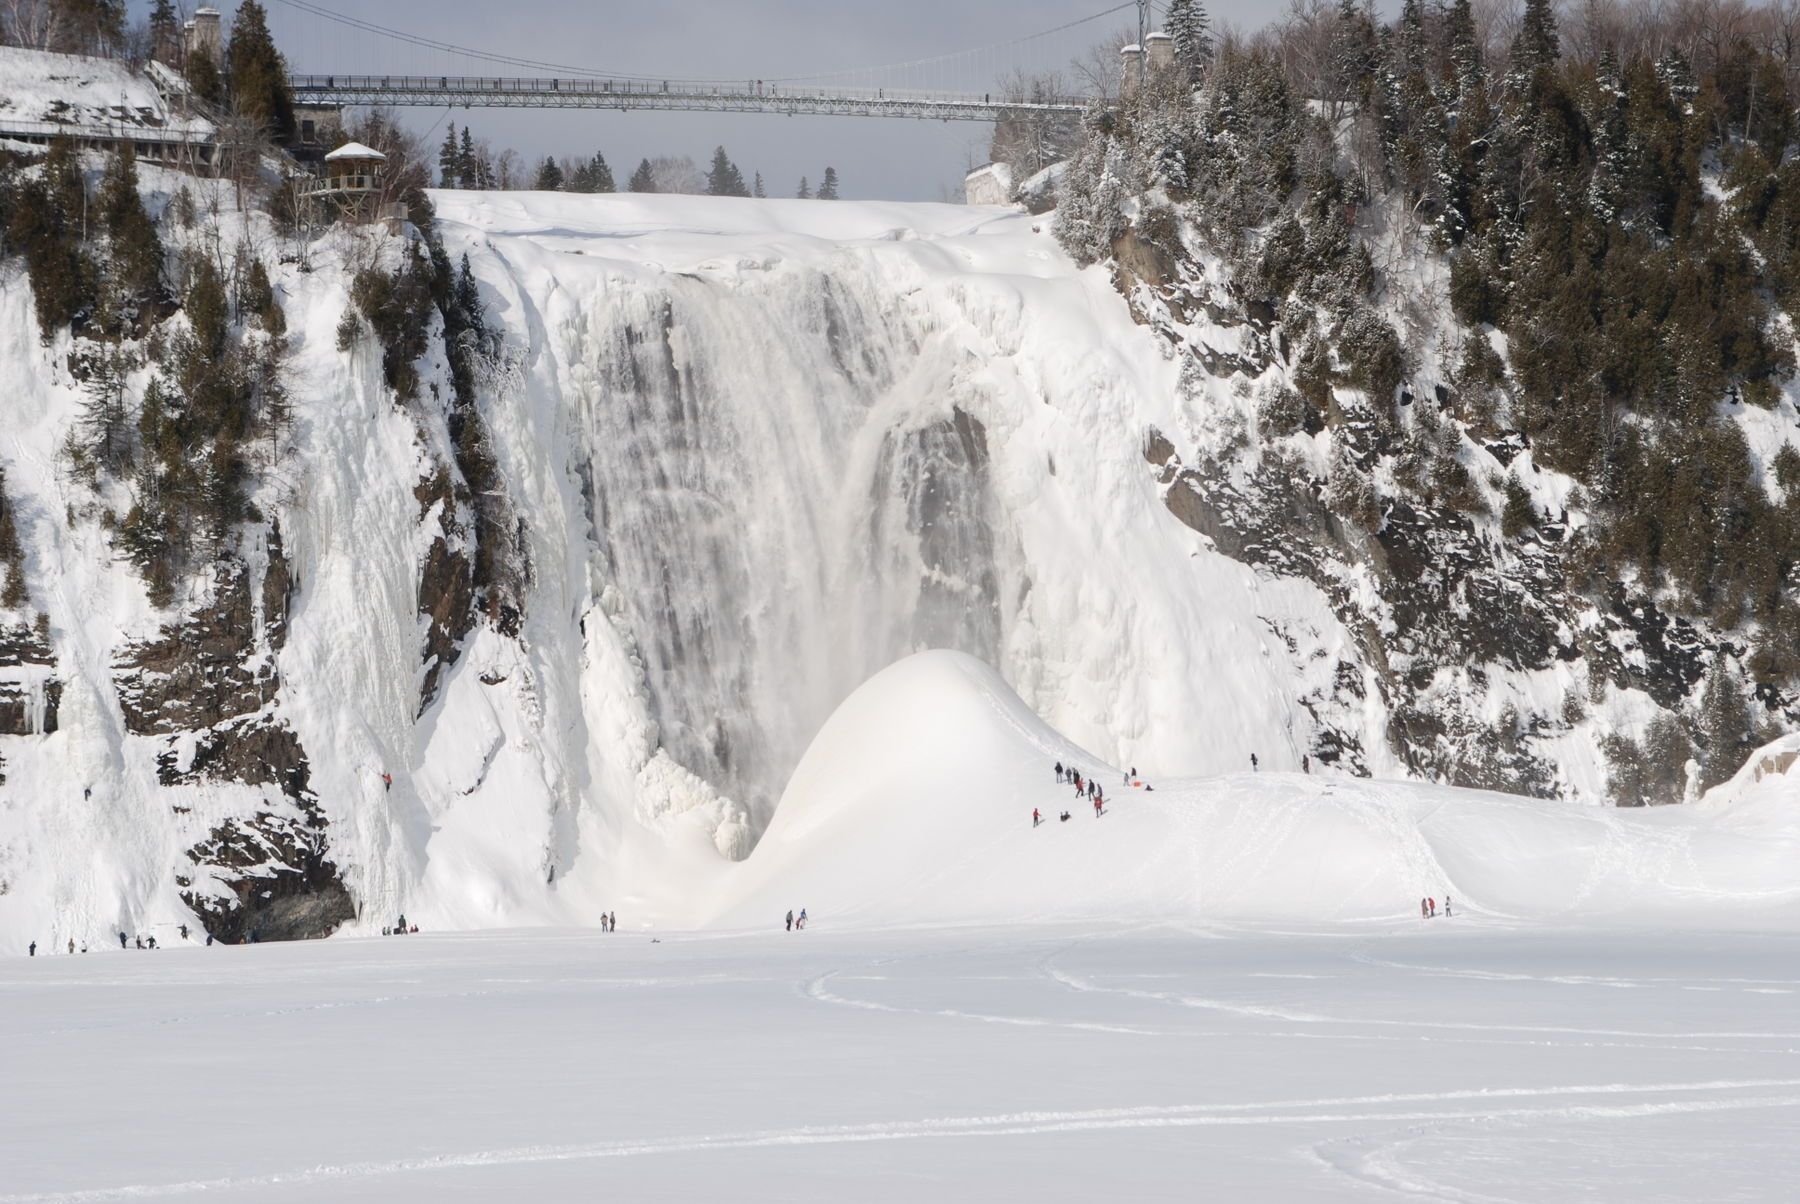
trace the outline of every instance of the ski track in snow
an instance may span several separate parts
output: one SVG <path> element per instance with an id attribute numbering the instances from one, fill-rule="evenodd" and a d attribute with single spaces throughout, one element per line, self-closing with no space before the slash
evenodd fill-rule
<path id="1" fill-rule="evenodd" d="M 1740 1082 L 1588 1086 L 1355 1097 L 1248 1104 L 1214 1104 L 936 1118 L 853 1126 L 821 1126 L 582 1145 L 532 1146 L 425 1157 L 317 1166 L 256 1176 L 125 1186 L 68 1192 L 0 1196 L 0 1204 L 62 1204 L 182 1196 L 457 1169 L 791 1146 L 1052 1134 L 1140 1128 L 1183 1128 L 1372 1123 L 1396 1124 L 1465 1121 L 1556 1122 L 1635 1119 L 1662 1115 L 1800 1107 L 1800 1094 L 1549 1107 L 1372 1112 L 1342 1110 L 1360 1105 L 1649 1094 L 1800 1086 L 1800 1080 L 1751 1080 Z M 1329 1158 L 1335 1168 L 1379 1186 L 1396 1187 L 1391 1177 L 1356 1172 Z"/>
<path id="2" fill-rule="evenodd" d="M 864 1034 L 899 1055 L 943 1048 L 977 1051 L 996 1041 L 1057 1056 L 1073 1040 L 1085 1069 L 1054 1089 L 996 1082 L 989 1091 L 920 1097 L 896 1117 L 907 1073 L 846 1112 L 827 1099 L 777 1103 L 761 1125 L 734 1126 L 725 1112 L 701 1120 L 652 1106 L 662 1130 L 635 1131 L 634 1112 L 564 1115 L 528 1126 L 551 1140 L 505 1143 L 516 1130 L 414 1131 L 391 1156 L 352 1138 L 272 1143 L 220 1163 L 200 1149 L 130 1172 L 131 1161 L 94 1166 L 72 1161 L 0 1204 L 179 1198 L 432 1198 L 437 1185 L 477 1181 L 527 1198 L 555 1165 L 646 1165 L 619 1183 L 659 1183 L 693 1172 L 684 1156 L 950 1142 L 921 1163 L 991 1168 L 1017 1163 L 1004 1144 L 1064 1135 L 1136 1145 L 1161 1133 L 1269 1133 L 1245 1146 L 1273 1166 L 1270 1199 L 1298 1190 L 1295 1167 L 1310 1168 L 1330 1194 L 1514 1204 L 1571 1194 L 1554 1179 L 1517 1185 L 1503 1160 L 1558 1147 L 1577 1128 L 1599 1143 L 1633 1139 L 1635 1122 L 1704 1123 L 1705 1116 L 1783 1116 L 1782 1121 L 1728 1122 L 1768 1141 L 1800 1107 L 1800 1049 L 1770 1046 L 1752 1014 L 1740 1032 L 1697 1021 L 1735 1013 L 1686 994 L 1646 941 L 1606 967 L 1643 965 L 1663 988 L 1626 995 L 1672 1021 L 1669 1030 L 1541 1024 L 1511 1009 L 1550 1007 L 1584 987 L 1601 1007 L 1627 974 L 1561 975 L 1553 967 L 1583 940 L 1534 955 L 1533 937 L 1503 927 L 1392 933 L 1412 956 L 1375 957 L 1357 932 L 1273 936 L 1250 929 L 1161 921 L 1058 931 L 1048 926 L 851 932 L 826 928 L 789 939 L 739 933 L 670 938 L 665 943 L 452 937 L 405 947 L 356 941 L 340 948 L 261 950 L 238 965 L 260 972 L 236 985 L 275 1000 L 298 989 L 330 992 L 334 998 L 246 1008 L 204 950 L 181 950 L 139 978 L 109 972 L 84 980 L 80 962 L 43 980 L 14 975 L 0 984 L 0 999 L 80 999 L 82 1011 L 125 1009 L 125 1019 L 26 1030 L 32 1049 L 166 1048 L 166 1038 L 108 1038 L 107 1030 L 205 1029 L 208 1043 L 248 1031 L 281 1043 L 459 1016 L 484 1028 L 500 1017 L 571 1006 L 578 1023 L 623 998 L 650 1014 L 683 1006 L 739 1012 L 761 1032 L 835 1035 L 816 1052 L 805 1035 L 776 1058 L 831 1059 L 836 1037 Z M 1208 1086 L 1226 1098 L 1194 1099 L 1184 1076 L 1142 1080 L 1132 1071 L 1170 1059 L 1208 1070 L 1235 1052 L 1301 1069 L 1282 1078 L 1236 1073 Z M 1402 1020 L 1390 1010 L 1418 1005 L 1420 981 L 1472 984 L 1484 1021 Z M 1737 982 L 1757 964 L 1745 943 L 1731 964 L 1705 960 L 1688 944 L 1697 982 Z M 822 1164 L 869 1174 L 880 1156 L 839 1154 Z M 1108 1158 L 1114 1146 L 1052 1144 L 1068 1157 Z M 327 1022 L 328 1014 L 369 1007 L 380 1022 Z M 1343 1043 L 1330 1058 L 1306 1057 L 1320 1040 Z M 1471 1005 L 1440 994 L 1423 1011 Z M 958 1037 L 994 1025 L 1018 1036 Z M 1071 1183 L 1039 1195 L 1073 1199 Z M 19 1013 L 55 1022 L 60 1009 Z M 804 1177 L 815 1163 L 778 1164 Z M 1493 997 L 1491 982 L 1526 996 Z M 810 1123 L 823 1110 L 847 1123 Z M 311 1160 L 283 1166 L 301 1148 Z"/>

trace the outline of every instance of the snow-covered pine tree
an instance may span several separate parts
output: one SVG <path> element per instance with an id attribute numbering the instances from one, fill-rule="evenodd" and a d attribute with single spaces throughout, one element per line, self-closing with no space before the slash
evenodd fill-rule
<path id="1" fill-rule="evenodd" d="M 1626 114 L 1626 94 L 1616 51 L 1608 45 L 1595 69 L 1594 108 L 1589 120 L 1594 146 L 1594 161 L 1588 189 L 1588 204 L 1595 217 L 1605 224 L 1619 219 L 1625 179 L 1630 169 Z"/>
<path id="2" fill-rule="evenodd" d="M 163 293 L 164 249 L 155 224 L 144 208 L 140 194 L 132 144 L 127 142 L 110 158 L 96 200 L 100 225 L 110 242 L 111 274 L 125 309 L 134 310 L 140 304 L 154 300 Z"/>
<path id="3" fill-rule="evenodd" d="M 1353 107 L 1365 104 L 1373 87 L 1377 60 L 1377 39 L 1373 19 L 1353 0 L 1341 0 L 1333 34 L 1332 64 L 1335 81 L 1335 99 Z"/>
<path id="4" fill-rule="evenodd" d="M 131 463 L 133 447 L 133 419 L 127 400 L 127 376 L 133 365 L 131 356 L 119 344 L 105 343 L 88 362 L 88 376 L 83 385 L 84 396 L 77 430 L 80 446 L 94 468 L 110 476 L 120 475 Z"/>
<path id="5" fill-rule="evenodd" d="M 826 169 L 817 193 L 817 199 L 824 200 L 839 200 L 839 182 L 838 175 L 834 167 L 828 165 Z"/>
<path id="6" fill-rule="evenodd" d="M 1702 743 L 1700 789 L 1705 790 L 1724 782 L 1736 773 L 1751 750 L 1754 726 L 1742 688 L 1724 653 L 1717 653 L 1700 702 L 1700 739 Z"/>
<path id="7" fill-rule="evenodd" d="M 1202 0 L 1172 0 L 1168 9 L 1165 27 L 1173 42 L 1176 67 L 1190 83 L 1197 84 L 1213 53 L 1213 44 L 1210 28 L 1210 20 Z"/>
<path id="8" fill-rule="evenodd" d="M 628 190 L 633 193 L 654 193 L 658 191 L 653 168 L 650 162 L 646 157 L 640 164 L 631 177 L 628 184 Z"/>
<path id="9" fill-rule="evenodd" d="M 766 191 L 764 181 L 759 170 L 754 176 L 754 180 L 752 190 L 752 195 L 756 198 L 760 199 L 766 197 Z"/>
<path id="10" fill-rule="evenodd" d="M 1484 87 L 1483 73 L 1484 68 L 1482 51 L 1472 9 L 1472 0 L 1453 0 L 1446 15 L 1447 33 L 1450 47 L 1451 67 L 1454 73 L 1459 112 L 1473 92 Z"/>
<path id="11" fill-rule="evenodd" d="M 797 199 L 813 199 L 813 193 L 808 178 L 803 176 L 800 181 L 796 195 Z"/>
<path id="12" fill-rule="evenodd" d="M 555 191 L 562 190 L 565 182 L 563 172 L 553 157 L 547 156 L 542 162 L 535 178 L 533 188 L 539 191 Z"/>
<path id="13" fill-rule="evenodd" d="M 1512 71 L 1510 81 L 1516 90 L 1522 90 L 1539 69 L 1553 66 L 1560 56 L 1560 45 L 1552 0 L 1526 0 L 1520 26 L 1512 47 Z"/>
<path id="14" fill-rule="evenodd" d="M 446 135 L 440 150 L 438 163 L 441 186 L 447 189 L 460 187 L 464 171 L 463 162 L 457 139 L 457 129 L 452 122 L 447 127 Z"/>

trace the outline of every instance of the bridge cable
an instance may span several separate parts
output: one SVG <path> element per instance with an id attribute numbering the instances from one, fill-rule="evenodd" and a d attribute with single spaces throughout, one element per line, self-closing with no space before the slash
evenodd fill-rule
<path id="1" fill-rule="evenodd" d="M 273 0 L 285 8 L 417 47 L 502 65 L 567 74 L 572 77 L 692 84 L 720 82 L 710 78 L 605 71 L 525 58 L 486 51 L 402 31 L 336 11 L 307 0 Z M 852 73 L 872 73 L 928 66 L 967 56 L 1003 50 L 1063 32 L 1135 7 L 1135 0 L 1127 0 L 1108 9 L 1039 32 L 982 47 L 933 57 L 818 74 L 768 77 L 769 81 L 789 83 L 833 78 Z"/>

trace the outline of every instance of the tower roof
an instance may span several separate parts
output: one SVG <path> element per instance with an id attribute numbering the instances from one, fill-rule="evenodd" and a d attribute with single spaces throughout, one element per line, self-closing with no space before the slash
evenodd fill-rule
<path id="1" fill-rule="evenodd" d="M 382 153 L 361 143 L 350 142 L 332 151 L 324 157 L 327 162 L 357 159 L 367 159 L 385 162 L 386 156 Z"/>

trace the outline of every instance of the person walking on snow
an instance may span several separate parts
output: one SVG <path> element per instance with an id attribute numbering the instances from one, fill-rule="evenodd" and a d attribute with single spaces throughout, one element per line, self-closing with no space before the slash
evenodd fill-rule
<path id="1" fill-rule="evenodd" d="M 1064 778 L 1064 768 L 1059 760 L 1054 767 L 1057 781 L 1060 785 Z"/>
<path id="2" fill-rule="evenodd" d="M 1102 811 L 1102 806 L 1101 802 L 1097 797 L 1093 801 L 1094 812 L 1096 818 L 1100 818 Z"/>
<path id="3" fill-rule="evenodd" d="M 795 918 L 794 912 L 790 908 L 786 914 L 786 930 L 790 932 L 793 930 Z"/>
<path id="4" fill-rule="evenodd" d="M 1434 897 L 1428 900 L 1428 916 L 1432 918 L 1436 917 L 1436 905 Z"/>
<path id="5" fill-rule="evenodd" d="M 127 944 L 127 935 L 122 931 L 118 933 L 121 949 L 125 949 Z"/>
<path id="6" fill-rule="evenodd" d="M 1253 772 L 1256 772 L 1258 768 L 1258 758 L 1254 752 L 1250 756 Z"/>
<path id="7" fill-rule="evenodd" d="M 1034 829 L 1037 826 L 1041 823 L 1041 815 L 1039 809 L 1034 808 L 1032 815 L 1032 825 Z"/>
<path id="8" fill-rule="evenodd" d="M 1445 899 L 1444 914 L 1447 918 L 1452 915 L 1452 898 L 1447 894 Z"/>
<path id="9" fill-rule="evenodd" d="M 28 956 L 35 957 L 35 951 L 37 946 L 35 941 L 32 941 L 28 947 Z"/>
<path id="10" fill-rule="evenodd" d="M 1429 911 L 1427 899 L 1422 898 L 1420 902 L 1421 918 L 1429 918 Z"/>

